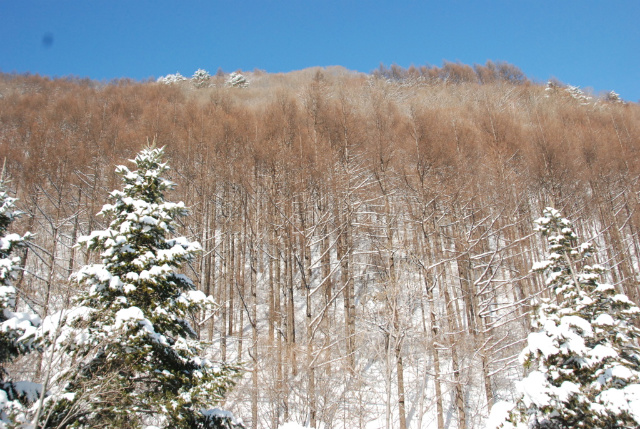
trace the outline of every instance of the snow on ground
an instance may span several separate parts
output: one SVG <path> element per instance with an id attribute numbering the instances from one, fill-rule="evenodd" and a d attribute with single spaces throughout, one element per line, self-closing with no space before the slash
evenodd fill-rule
<path id="1" fill-rule="evenodd" d="M 280 428 L 277 429 L 313 429 L 306 426 L 303 426 L 297 423 L 293 422 L 288 422 L 278 427 Z"/>

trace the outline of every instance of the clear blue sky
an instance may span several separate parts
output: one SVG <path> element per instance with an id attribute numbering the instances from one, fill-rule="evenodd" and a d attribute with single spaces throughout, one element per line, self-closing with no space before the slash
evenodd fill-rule
<path id="1" fill-rule="evenodd" d="M 28 72 L 51 76 L 76 76 L 104 80 L 122 77 L 144 79 L 178 72 L 190 77 L 196 69 L 203 68 L 213 73 L 220 67 L 226 71 L 263 69 L 269 72 L 291 71 L 313 66 L 341 65 L 354 70 L 370 72 L 381 63 L 405 66 L 428 64 L 440 65 L 444 59 L 470 64 L 485 63 L 487 59 L 507 61 L 520 67 L 528 76 L 542 81 L 554 77 L 565 83 L 591 88 L 595 91 L 616 90 L 626 101 L 640 101 L 640 0 L 580 1 L 486 0 L 467 1 L 445 0 L 434 1 L 278 0 L 203 1 L 0 0 L 0 70 L 4 72 Z"/>

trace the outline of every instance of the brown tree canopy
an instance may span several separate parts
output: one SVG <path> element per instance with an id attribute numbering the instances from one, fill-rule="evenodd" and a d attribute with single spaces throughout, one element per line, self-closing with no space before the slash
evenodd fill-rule
<path id="1" fill-rule="evenodd" d="M 546 206 L 554 206 L 573 219 L 581 236 L 598 244 L 598 261 L 609 268 L 609 280 L 636 303 L 640 302 L 637 279 L 640 274 L 640 183 L 640 107 L 603 97 L 584 102 L 559 86 L 553 92 L 528 80 L 516 66 L 488 61 L 484 66 L 446 62 L 442 67 L 382 67 L 370 76 L 337 68 L 313 69 L 285 74 L 246 73 L 248 88 L 228 87 L 220 78 L 207 87 L 122 80 L 108 83 L 5 74 L 0 75 L 0 154 L 24 215 L 16 226 L 36 234 L 24 256 L 25 272 L 17 281 L 19 305 L 28 305 L 42 315 L 66 305 L 75 291 L 66 278 L 80 265 L 96 257 L 73 246 L 78 237 L 106 222 L 96 215 L 112 189 L 118 188 L 112 167 L 135 155 L 149 140 L 165 147 L 172 178 L 178 185 L 170 199 L 184 202 L 192 210 L 180 232 L 200 241 L 205 251 L 189 269 L 203 291 L 213 294 L 220 307 L 214 316 L 197 324 L 214 357 L 247 363 L 246 383 L 231 398 L 237 412 L 254 426 L 275 428 L 288 419 L 339 427 L 362 427 L 372 420 L 392 428 L 453 418 L 460 427 L 478 427 L 491 402 L 510 395 L 520 343 L 528 329 L 529 298 L 550 293 L 529 270 L 544 250 L 531 225 Z M 34 380 L 41 376 L 36 364 L 30 365 Z"/>

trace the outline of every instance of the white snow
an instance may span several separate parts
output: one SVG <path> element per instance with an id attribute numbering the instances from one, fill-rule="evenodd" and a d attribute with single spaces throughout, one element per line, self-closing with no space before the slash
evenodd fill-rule
<path id="1" fill-rule="evenodd" d="M 115 323 L 114 328 L 118 329 L 131 324 L 128 322 L 137 322 L 136 325 L 141 327 L 143 331 L 147 333 L 150 337 L 158 343 L 167 346 L 169 345 L 165 336 L 157 333 L 154 328 L 152 323 L 145 317 L 143 312 L 139 307 L 132 306 L 132 307 L 120 309 L 115 316 Z"/>
<path id="2" fill-rule="evenodd" d="M 36 383 L 28 381 L 20 381 L 14 383 L 14 387 L 16 391 L 20 396 L 25 397 L 28 401 L 32 403 L 36 401 L 39 397 L 41 393 L 42 387 L 41 383 Z"/>
<path id="3" fill-rule="evenodd" d="M 8 402 L 8 398 L 6 393 L 4 390 L 0 389 L 0 411 Z"/>
<path id="4" fill-rule="evenodd" d="M 582 331 L 584 337 L 589 337 L 593 335 L 593 329 L 591 323 L 583 318 L 579 316 L 571 316 L 565 316 L 561 318 L 561 329 L 568 330 L 569 327 L 575 327 Z"/>
<path id="5" fill-rule="evenodd" d="M 41 321 L 39 316 L 35 314 L 27 312 L 13 312 L 7 309 L 4 309 L 4 316 L 6 320 L 0 324 L 0 332 L 17 331 L 24 332 L 30 334 L 34 331 L 36 326 L 40 325 Z"/>
<path id="6" fill-rule="evenodd" d="M 144 315 L 141 309 L 134 306 L 135 307 L 124 308 L 118 311 L 115 318 L 116 319 L 115 326 L 117 328 L 121 327 L 125 323 L 130 320 L 138 321 L 144 319 Z"/>
<path id="7" fill-rule="evenodd" d="M 611 370 L 611 375 L 615 378 L 617 378 L 623 380 L 631 380 L 634 374 L 630 369 L 624 366 L 620 365 L 615 365 Z"/>
<path id="8" fill-rule="evenodd" d="M 176 74 L 170 74 L 166 76 L 158 78 L 157 81 L 159 83 L 166 84 L 170 84 L 179 83 L 179 82 L 188 80 L 187 78 L 183 76 L 178 72 L 174 73 Z"/>
<path id="9" fill-rule="evenodd" d="M 593 322 L 593 323 L 597 325 L 609 326 L 613 326 L 615 323 L 614 319 L 608 314 L 604 313 L 595 318 Z"/>
<path id="10" fill-rule="evenodd" d="M 590 357 L 599 361 L 606 359 L 608 357 L 612 357 L 614 358 L 618 356 L 618 353 L 611 347 L 603 344 L 599 344 L 592 349 L 589 353 Z"/>
<path id="11" fill-rule="evenodd" d="M 529 375 L 522 380 L 518 381 L 516 384 L 517 389 L 523 394 L 523 401 L 527 407 L 533 404 L 539 407 L 543 407 L 549 405 L 551 399 L 548 393 L 549 386 L 545 375 L 539 371 L 532 371 Z"/>
<path id="12" fill-rule="evenodd" d="M 538 351 L 544 356 L 548 356 L 557 353 L 559 349 L 555 346 L 552 339 L 544 332 L 531 332 L 528 337 L 528 346 L 523 351 L 520 356 L 521 363 L 525 362 L 529 353 L 534 353 Z"/>
<path id="13" fill-rule="evenodd" d="M 565 402 L 569 402 L 571 396 L 575 394 L 580 394 L 580 386 L 577 384 L 570 381 L 564 381 L 559 388 L 554 389 L 557 396 L 561 401 Z"/>
<path id="14" fill-rule="evenodd" d="M 278 429 L 315 429 L 310 427 L 301 425 L 295 422 L 287 422 L 281 425 L 280 425 Z"/>
<path id="15" fill-rule="evenodd" d="M 546 261 L 535 262 L 532 267 L 531 270 L 532 271 L 537 271 L 544 270 L 553 264 L 551 261 L 545 260 Z"/>
<path id="16" fill-rule="evenodd" d="M 640 422 L 640 384 L 632 384 L 620 389 L 612 388 L 604 391 L 597 397 L 598 401 L 603 404 L 608 408 L 617 412 L 627 412 L 638 422 Z"/>
<path id="17" fill-rule="evenodd" d="M 613 290 L 614 288 L 614 286 L 610 284 L 604 283 L 600 283 L 602 284 L 599 284 L 595 290 L 595 291 L 600 292 L 604 292 L 608 290 Z"/>
<path id="18" fill-rule="evenodd" d="M 506 401 L 501 401 L 494 404 L 490 411 L 489 417 L 486 422 L 485 429 L 498 429 L 502 423 L 504 429 L 513 428 L 513 425 L 505 421 L 509 416 L 509 412 L 514 408 L 514 404 L 510 402 Z"/>

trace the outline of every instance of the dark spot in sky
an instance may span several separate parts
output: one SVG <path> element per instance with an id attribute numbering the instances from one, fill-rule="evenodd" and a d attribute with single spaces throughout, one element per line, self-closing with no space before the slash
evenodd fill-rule
<path id="1" fill-rule="evenodd" d="M 42 37 L 42 46 L 47 49 L 52 47 L 54 41 L 54 37 L 52 33 L 50 32 L 46 32 Z"/>

